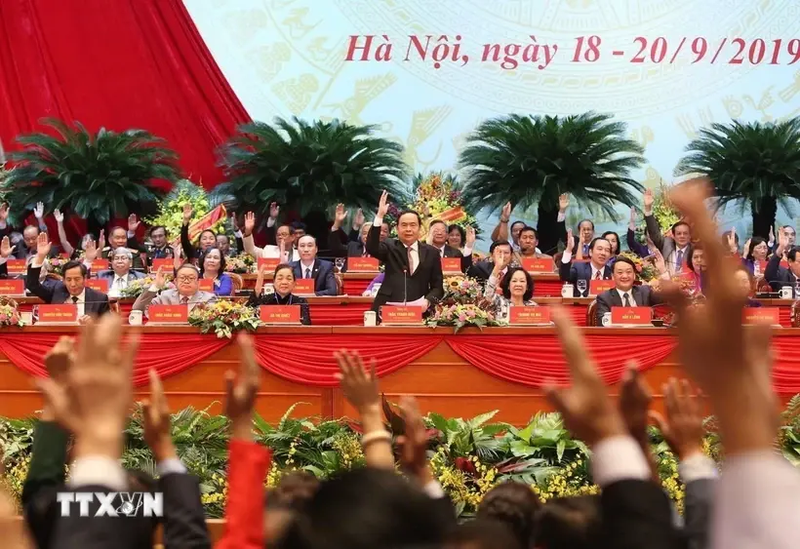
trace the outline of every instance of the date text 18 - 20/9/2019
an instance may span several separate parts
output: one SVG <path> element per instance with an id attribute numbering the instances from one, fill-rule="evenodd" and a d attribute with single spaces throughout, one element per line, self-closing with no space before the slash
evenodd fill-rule
<path id="1" fill-rule="evenodd" d="M 600 35 L 584 35 L 575 37 L 570 43 L 540 42 L 535 35 L 529 35 L 518 43 L 481 43 L 478 59 L 481 63 L 496 63 L 503 69 L 512 70 L 525 66 L 533 66 L 540 70 L 545 69 L 558 60 L 573 63 L 594 63 L 602 59 L 617 58 L 630 63 L 646 63 L 655 64 L 680 62 L 740 65 L 791 65 L 800 61 L 800 38 L 763 39 L 687 37 L 634 37 L 627 48 L 616 41 L 613 46 L 605 45 Z M 460 35 L 409 35 L 396 48 L 389 35 L 351 35 L 347 42 L 346 61 L 419 61 L 432 63 L 433 68 L 438 69 L 448 64 L 464 66 L 472 59 Z"/>

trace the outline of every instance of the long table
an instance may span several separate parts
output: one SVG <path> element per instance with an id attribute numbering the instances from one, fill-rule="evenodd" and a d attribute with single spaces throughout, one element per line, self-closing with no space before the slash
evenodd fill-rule
<path id="1" fill-rule="evenodd" d="M 331 353 L 339 348 L 358 349 L 365 358 L 376 357 L 381 389 L 389 400 L 396 401 L 402 394 L 416 394 L 424 411 L 434 411 L 449 416 L 467 417 L 498 408 L 497 419 L 523 425 L 535 411 L 550 409 L 539 387 L 548 378 L 564 383 L 568 376 L 553 328 L 509 328 L 465 329 L 454 336 L 451 328 L 380 328 L 311 326 L 307 327 L 267 327 L 259 329 L 254 337 L 263 373 L 257 409 L 269 421 L 276 421 L 293 403 L 302 402 L 295 414 L 328 417 L 354 416 L 332 376 L 336 369 Z M 136 398 L 145 397 L 148 367 L 160 370 L 172 410 L 191 405 L 221 414 L 224 395 L 223 373 L 238 366 L 238 351 L 236 345 L 211 335 L 200 336 L 194 327 L 140 327 L 143 337 L 134 378 L 137 385 Z M 652 386 L 657 408 L 662 397 L 661 386 L 669 377 L 682 375 L 675 356 L 676 337 L 671 330 L 664 328 L 583 328 L 587 344 L 614 396 L 628 359 L 639 359 L 645 380 Z M 0 415 L 15 417 L 30 415 L 41 407 L 41 400 L 31 381 L 31 375 L 42 375 L 41 358 L 60 335 L 77 333 L 77 327 L 32 327 L 0 330 Z M 784 401 L 800 390 L 800 341 L 797 330 L 783 329 L 775 336 L 776 364 L 774 371 L 776 387 Z"/>

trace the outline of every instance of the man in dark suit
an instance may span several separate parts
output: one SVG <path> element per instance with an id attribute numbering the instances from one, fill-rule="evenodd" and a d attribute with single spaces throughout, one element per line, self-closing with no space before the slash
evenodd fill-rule
<path id="1" fill-rule="evenodd" d="M 388 193 L 384 190 L 380 200 L 376 217 L 367 239 L 366 245 L 368 253 L 385 263 L 385 278 L 373 303 L 372 311 L 380 312 L 380 307 L 389 302 L 400 302 L 410 304 L 419 304 L 425 312 L 444 296 L 443 277 L 439 253 L 435 248 L 419 241 L 421 222 L 419 214 L 413 211 L 404 211 L 399 215 L 397 225 L 398 239 L 388 238 L 381 243 L 380 236 L 381 226 L 388 209 Z"/>
<path id="2" fill-rule="evenodd" d="M 798 298 L 797 294 L 795 290 L 797 279 L 800 275 L 800 255 L 798 255 L 799 248 L 789 246 L 789 237 L 782 231 L 780 230 L 778 244 L 774 254 L 768 262 L 765 270 L 764 277 L 770 284 L 775 291 L 779 291 L 784 286 L 792 287 L 793 297 Z M 781 267 L 780 264 L 785 255 L 788 264 L 788 268 Z"/>
<path id="3" fill-rule="evenodd" d="M 665 237 L 662 233 L 658 222 L 653 215 L 654 196 L 652 190 L 647 189 L 644 194 L 644 212 L 647 231 L 654 244 L 661 252 L 665 259 L 667 268 L 671 276 L 681 273 L 692 254 L 691 243 L 691 226 L 684 221 L 679 221 L 672 226 L 671 231 L 672 236 Z"/>
<path id="4" fill-rule="evenodd" d="M 136 280 L 144 278 L 145 274 L 139 271 L 132 271 L 131 268 L 133 260 L 133 252 L 127 248 L 119 247 L 114 250 L 111 257 L 111 264 L 112 270 L 102 271 L 98 273 L 97 278 L 108 281 L 109 295 L 116 297 L 120 296 L 123 289 L 127 288 L 129 284 Z"/>
<path id="5" fill-rule="evenodd" d="M 612 278 L 615 284 L 615 288 L 604 292 L 597 296 L 596 318 L 598 326 L 603 325 L 601 321 L 604 314 L 611 312 L 611 307 L 650 307 L 663 301 L 654 293 L 649 285 L 635 286 L 636 278 L 636 268 L 632 261 L 624 257 L 618 257 L 612 268 Z"/>
<path id="6" fill-rule="evenodd" d="M 512 256 L 512 246 L 508 241 L 502 240 L 491 243 L 490 250 L 491 259 L 482 260 L 472 265 L 467 272 L 467 276 L 474 278 L 481 281 L 486 281 L 491 275 L 494 269 L 495 264 L 499 263 L 506 265 L 510 263 Z"/>
<path id="7" fill-rule="evenodd" d="M 440 258 L 459 258 L 461 263 L 461 268 L 462 272 L 466 272 L 472 264 L 472 250 L 475 240 L 475 233 L 472 228 L 468 231 L 465 246 L 462 251 L 447 244 L 448 233 L 446 224 L 440 220 L 433 220 L 429 226 L 430 244 L 435 248 L 438 253 Z"/>
<path id="8" fill-rule="evenodd" d="M 336 209 L 334 221 L 331 227 L 329 234 L 328 246 L 330 255 L 334 257 L 364 257 L 369 256 L 365 245 L 368 233 L 373 223 L 363 223 L 355 239 L 349 237 L 342 228 L 342 226 L 348 214 L 343 204 L 338 204 Z M 384 222 L 381 226 L 380 240 L 383 241 L 389 236 L 389 224 Z"/>
<path id="9" fill-rule="evenodd" d="M 37 253 L 28 267 L 26 278 L 26 286 L 28 290 L 48 304 L 59 304 L 63 303 L 76 304 L 78 311 L 78 319 L 83 324 L 90 316 L 98 316 L 108 313 L 110 309 L 107 295 L 85 287 L 88 270 L 83 263 L 76 261 L 70 261 L 63 268 L 63 281 L 56 281 L 47 285 L 40 284 L 41 269 L 51 250 L 51 244 L 46 233 L 40 233 L 37 240 Z"/>
<path id="10" fill-rule="evenodd" d="M 298 242 L 298 252 L 300 256 L 299 260 L 291 264 L 296 279 L 313 278 L 315 282 L 315 295 L 320 296 L 335 296 L 338 292 L 335 278 L 333 272 L 333 264 L 328 261 L 321 260 L 316 257 L 318 250 L 315 237 L 308 235 L 303 235 Z"/>
<path id="11" fill-rule="evenodd" d="M 572 253 L 575 243 L 571 234 L 569 234 L 559 267 L 559 274 L 562 281 L 571 283 L 574 287 L 573 293 L 574 297 L 585 297 L 589 294 L 591 280 L 611 279 L 611 270 L 607 263 L 611 256 L 611 245 L 606 239 L 596 238 L 589 244 L 589 261 L 572 263 Z M 582 294 L 578 289 L 577 284 L 578 280 L 586 280 L 586 289 Z"/>

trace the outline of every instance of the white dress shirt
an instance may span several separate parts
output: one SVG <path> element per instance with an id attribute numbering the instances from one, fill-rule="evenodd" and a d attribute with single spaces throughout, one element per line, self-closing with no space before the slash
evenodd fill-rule
<path id="1" fill-rule="evenodd" d="M 67 304 L 75 304 L 77 307 L 77 316 L 79 320 L 85 314 L 86 291 L 84 287 L 84 290 L 77 296 L 77 301 L 72 297 L 74 296 L 69 296 L 65 302 Z"/>
<path id="2" fill-rule="evenodd" d="M 108 294 L 109 296 L 118 297 L 121 295 L 122 290 L 128 288 L 128 279 L 127 274 L 124 276 L 122 276 L 115 274 L 114 278 L 109 288 Z"/>
<path id="3" fill-rule="evenodd" d="M 617 436 L 602 440 L 594 447 L 591 461 L 592 475 L 596 484 L 603 488 L 622 480 L 648 480 L 651 476 L 650 466 L 640 447 L 631 436 Z"/>
<path id="4" fill-rule="evenodd" d="M 313 278 L 313 274 L 314 260 L 309 265 L 301 261 L 300 265 L 301 269 L 301 278 Z M 307 275 L 308 272 L 308 277 Z"/>
<path id="5" fill-rule="evenodd" d="M 627 295 L 630 303 L 630 307 L 636 307 L 637 305 L 633 295 L 632 289 L 627 291 L 623 291 L 617 288 L 614 290 L 616 290 L 620 297 L 621 302 L 625 307 L 625 295 Z"/>
<path id="6" fill-rule="evenodd" d="M 415 271 L 419 264 L 419 242 L 415 241 L 410 247 L 410 255 L 411 263 L 409 266 L 409 274 L 413 275 Z"/>
<path id="7" fill-rule="evenodd" d="M 682 248 L 676 248 L 666 259 L 666 264 L 668 272 L 673 275 L 678 274 L 682 271 L 682 266 L 679 269 L 676 264 L 678 251 L 683 253 L 682 260 L 682 265 L 687 263 L 689 258 L 687 254 L 688 252 L 688 245 Z"/>

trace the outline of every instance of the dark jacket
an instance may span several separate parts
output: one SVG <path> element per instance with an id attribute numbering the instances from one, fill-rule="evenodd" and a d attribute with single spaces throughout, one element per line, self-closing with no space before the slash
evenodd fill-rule
<path id="1" fill-rule="evenodd" d="M 592 271 L 590 262 L 573 262 L 567 263 L 559 262 L 559 273 L 561 281 L 573 284 L 573 297 L 584 297 L 588 296 L 590 289 L 590 280 L 592 275 Z M 585 295 L 582 296 L 577 287 L 577 281 L 581 279 L 588 281 Z M 607 264 L 603 270 L 602 279 L 611 279 L 612 270 Z"/>
<path id="2" fill-rule="evenodd" d="M 611 307 L 620 307 L 624 306 L 619 293 L 616 288 L 603 292 L 597 296 L 596 318 L 598 327 L 602 325 L 601 321 L 604 314 L 611 312 Z M 663 302 L 658 295 L 654 293 L 649 285 L 632 286 L 631 293 L 638 307 L 651 307 Z"/>
<path id="3" fill-rule="evenodd" d="M 253 307 L 276 305 L 300 305 L 301 311 L 301 324 L 306 325 L 312 325 L 308 301 L 305 298 L 290 294 L 284 297 L 279 296 L 277 293 L 267 294 L 262 293 L 259 297 L 252 293 L 246 305 Z"/>
<path id="4" fill-rule="evenodd" d="M 311 276 L 314 280 L 315 294 L 318 296 L 334 296 L 338 294 L 338 290 L 333 271 L 333 263 L 315 258 L 314 262 L 311 268 Z M 305 268 L 299 260 L 291 263 L 294 274 L 296 280 L 304 278 L 305 272 Z"/>
<path id="5" fill-rule="evenodd" d="M 51 283 L 44 285 L 40 282 L 41 267 L 33 267 L 29 265 L 26 277 L 26 286 L 29 291 L 38 297 L 47 304 L 60 304 L 69 302 L 70 295 L 63 282 L 59 281 L 52 281 Z M 106 294 L 94 290 L 90 288 L 85 288 L 85 297 L 84 312 L 88 315 L 100 316 L 110 311 L 108 297 Z"/>

